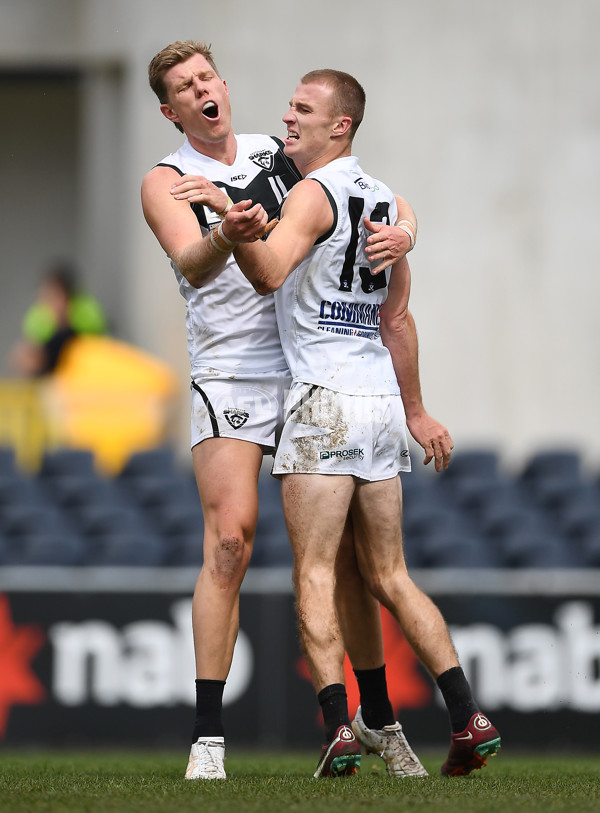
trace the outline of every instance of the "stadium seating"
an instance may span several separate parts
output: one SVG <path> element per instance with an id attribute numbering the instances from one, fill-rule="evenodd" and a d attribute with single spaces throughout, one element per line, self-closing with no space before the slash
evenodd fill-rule
<path id="1" fill-rule="evenodd" d="M 28 474 L 18 469 L 12 449 L 0 448 L 0 563 L 13 565 L 198 567 L 202 564 L 203 513 L 191 469 L 177 462 L 172 449 L 161 447 L 132 455 L 119 475 L 108 476 L 97 473 L 91 453 L 74 450 L 57 450 L 45 454 L 37 474 Z M 567 450 L 549 450 L 534 455 L 518 474 L 506 474 L 494 450 L 482 449 L 455 454 L 449 471 L 439 474 L 423 468 L 401 475 L 404 505 L 404 550 L 410 568 L 541 568 L 600 567 L 600 484 L 584 471 L 577 453 Z M 251 567 L 291 566 L 292 556 L 282 511 L 280 482 L 263 471 L 259 478 L 259 513 L 256 539 Z"/>

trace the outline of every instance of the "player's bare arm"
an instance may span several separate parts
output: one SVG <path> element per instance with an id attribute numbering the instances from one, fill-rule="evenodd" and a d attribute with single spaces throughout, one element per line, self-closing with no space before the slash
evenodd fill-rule
<path id="1" fill-rule="evenodd" d="M 267 242 L 245 243 L 238 225 L 239 215 L 234 206 L 223 222 L 223 232 L 230 240 L 241 243 L 234 251 L 234 255 L 242 271 L 260 294 L 264 295 L 278 289 L 289 275 L 305 257 L 317 239 L 330 228 L 333 222 L 333 213 L 328 199 L 320 184 L 310 179 L 305 179 L 294 186 L 284 204 L 280 221 L 272 231 Z"/>
<path id="2" fill-rule="evenodd" d="M 395 194 L 398 211 L 398 217 L 394 226 L 371 222 L 368 218 L 364 219 L 365 226 L 369 231 L 373 232 L 367 240 L 367 246 L 365 250 L 370 260 L 374 262 L 378 260 L 379 264 L 371 270 L 373 274 L 379 273 L 407 254 L 414 246 L 417 230 L 417 220 L 412 206 L 404 199 Z M 406 227 L 413 232 L 412 239 L 408 231 L 396 226 L 403 221 Z"/>
<path id="3" fill-rule="evenodd" d="M 434 459 L 436 471 L 447 469 L 450 459 L 453 443 L 447 428 L 431 417 L 425 410 L 422 399 L 418 359 L 418 343 L 415 323 L 408 307 L 410 288 L 410 268 L 407 260 L 404 258 L 393 266 L 390 278 L 388 298 L 381 308 L 381 319 L 380 328 L 383 344 L 387 347 L 391 354 L 405 410 L 408 429 L 415 440 L 421 445 L 425 452 L 424 465 Z"/>
<path id="4" fill-rule="evenodd" d="M 203 237 L 198 221 L 187 200 L 177 200 L 171 193 L 172 187 L 180 182 L 181 176 L 172 168 L 158 166 L 149 171 L 142 182 L 142 205 L 145 218 L 165 252 L 192 286 L 198 289 L 219 275 L 225 265 L 226 255 L 218 252 L 207 237 Z"/>

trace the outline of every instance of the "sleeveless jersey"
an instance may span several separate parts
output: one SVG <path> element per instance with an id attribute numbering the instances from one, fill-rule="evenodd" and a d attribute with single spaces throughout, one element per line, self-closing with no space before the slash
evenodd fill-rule
<path id="1" fill-rule="evenodd" d="M 375 222 L 394 223 L 398 217 L 395 197 L 388 187 L 364 173 L 353 155 L 337 159 L 306 176 L 318 181 L 328 195 L 334 214 L 334 223 L 331 230 L 317 241 L 307 256 L 275 294 L 276 310 L 283 350 L 294 381 L 310 383 L 351 395 L 368 395 L 398 394 L 399 390 L 390 354 L 382 343 L 379 328 L 379 307 L 386 300 L 390 269 L 373 276 L 365 251 L 368 232 L 362 223 L 365 216 Z"/>
<path id="2" fill-rule="evenodd" d="M 200 289 L 193 288 L 172 262 L 181 293 L 187 302 L 186 321 L 188 346 L 193 378 L 207 371 L 230 374 L 275 371 L 286 369 L 277 328 L 273 297 L 258 295 L 239 269 L 233 257 L 229 255 L 225 267 L 218 277 Z M 172 167 L 182 174 L 201 175 L 225 190 L 234 203 L 248 198 L 261 203 L 271 219 L 278 216 L 285 197 L 300 176 L 294 164 L 284 155 L 282 141 L 263 135 L 236 135 L 237 151 L 234 163 L 229 166 L 197 152 L 187 140 L 178 151 L 167 156 L 159 165 Z M 190 204 L 196 215 L 203 235 L 219 224 L 220 219 L 210 208 L 201 204 Z"/>

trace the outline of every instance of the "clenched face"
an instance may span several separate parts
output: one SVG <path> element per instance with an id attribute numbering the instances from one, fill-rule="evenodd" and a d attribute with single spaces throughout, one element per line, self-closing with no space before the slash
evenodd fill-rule
<path id="1" fill-rule="evenodd" d="M 326 155 L 340 120 L 340 116 L 334 114 L 333 91 L 327 85 L 315 82 L 308 84 L 299 84 L 290 102 L 289 110 L 282 118 L 287 128 L 287 136 L 285 140 L 285 153 L 299 166 L 307 166 L 319 162 Z"/>

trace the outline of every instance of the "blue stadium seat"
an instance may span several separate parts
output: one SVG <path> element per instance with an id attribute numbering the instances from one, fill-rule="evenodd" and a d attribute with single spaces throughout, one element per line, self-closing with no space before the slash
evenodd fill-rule
<path id="1" fill-rule="evenodd" d="M 84 563 L 86 555 L 85 544 L 81 538 L 75 534 L 70 532 L 65 533 L 43 528 L 22 537 L 18 541 L 13 540 L 8 553 L 3 562 L 8 565 L 19 566 L 76 566 Z"/>
<path id="2" fill-rule="evenodd" d="M 171 535 L 163 541 L 164 555 L 163 566 L 185 567 L 192 567 L 199 570 L 203 562 L 202 535 L 194 534 L 182 534 L 178 535 Z"/>
<path id="3" fill-rule="evenodd" d="M 448 479 L 452 479 L 467 476 L 471 477 L 475 476 L 488 479 L 493 479 L 499 476 L 499 456 L 497 451 L 493 449 L 473 449 L 453 452 L 449 468 L 441 474 L 441 478 Z"/>
<path id="4" fill-rule="evenodd" d="M 40 503 L 47 504 L 48 500 L 44 491 L 39 485 L 36 479 L 15 472 L 0 474 L 0 513 L 3 506 L 7 505 L 22 504 L 29 505 Z"/>
<path id="5" fill-rule="evenodd" d="M 78 527 L 81 533 L 87 538 L 99 536 L 107 537 L 112 534 L 129 533 L 142 535 L 152 532 L 152 528 L 147 524 L 142 513 L 131 507 L 125 505 L 96 503 L 82 505 L 76 515 Z"/>
<path id="6" fill-rule="evenodd" d="M 122 494 L 113 481 L 93 474 L 91 475 L 67 475 L 54 478 L 44 483 L 47 497 L 67 512 L 72 513 L 85 506 L 98 504 L 111 505 L 123 503 Z"/>
<path id="7" fill-rule="evenodd" d="M 448 500 L 471 520 L 476 523 L 494 506 L 524 506 L 523 496 L 520 490 L 512 481 L 498 478 L 480 477 L 476 475 L 466 475 L 447 482 L 446 489 L 446 495 Z"/>
<path id="8" fill-rule="evenodd" d="M 147 476 L 151 474 L 167 474 L 176 470 L 174 453 L 171 447 L 159 447 L 135 453 L 128 459 L 119 476 L 124 479 L 131 477 Z"/>
<path id="9" fill-rule="evenodd" d="M 578 544 L 588 537 L 600 534 L 600 503 L 593 501 L 583 500 L 585 501 L 575 501 L 569 504 L 561 514 L 560 523 L 563 534 Z"/>
<path id="10" fill-rule="evenodd" d="M 559 476 L 580 479 L 581 475 L 581 463 L 579 451 L 570 449 L 549 449 L 533 455 L 526 464 L 521 475 L 522 481 L 530 483 L 538 479 Z"/>
<path id="11" fill-rule="evenodd" d="M 184 536 L 197 539 L 197 544 L 201 547 L 204 531 L 204 519 L 199 499 L 197 504 L 189 503 L 167 503 L 161 506 L 155 513 L 155 526 L 162 536 L 169 538 Z"/>
<path id="12" fill-rule="evenodd" d="M 581 561 L 583 567 L 600 568 L 600 529 L 589 533 L 582 539 L 579 550 L 579 554 Z"/>
<path id="13" fill-rule="evenodd" d="M 422 503 L 412 506 L 407 502 L 404 507 L 404 516 L 403 527 L 404 535 L 407 540 L 419 540 L 438 531 L 442 532 L 454 531 L 458 533 L 467 532 L 466 524 L 460 513 L 456 509 L 431 503 Z"/>
<path id="14" fill-rule="evenodd" d="M 481 533 L 493 540 L 502 540 L 515 533 L 524 531 L 543 534 L 549 532 L 549 528 L 542 513 L 536 509 L 519 503 L 499 502 L 487 506 L 480 517 L 479 528 Z"/>
<path id="15" fill-rule="evenodd" d="M 255 567 L 282 566 L 291 566 L 293 557 L 284 517 L 281 496 L 281 484 L 278 478 L 268 475 L 261 474 L 258 483 L 259 512 L 251 565 Z"/>
<path id="16" fill-rule="evenodd" d="M 34 535 L 42 531 L 57 533 L 72 533 L 73 529 L 63 514 L 55 507 L 38 501 L 26 503 L 13 503 L 3 505 L 0 512 L 0 528 L 6 536 L 12 539 Z"/>
<path id="17" fill-rule="evenodd" d="M 0 476 L 13 474 L 17 472 L 16 457 L 13 447 L 0 446 Z"/>
<path id="18" fill-rule="evenodd" d="M 119 481 L 128 498 L 143 509 L 160 510 L 163 506 L 176 505 L 201 508 L 201 504 L 197 490 L 188 477 L 178 472 L 164 472 L 125 478 Z"/>
<path id="19" fill-rule="evenodd" d="M 484 568 L 493 567 L 498 564 L 496 553 L 484 539 L 464 531 L 462 533 L 455 530 L 437 530 L 419 540 L 419 549 L 420 567 L 435 568 Z"/>
<path id="20" fill-rule="evenodd" d="M 530 492 L 532 501 L 553 520 L 560 521 L 563 515 L 568 512 L 571 506 L 600 505 L 597 493 L 592 483 L 586 482 L 574 477 L 555 474 L 540 478 L 533 482 Z"/>
<path id="21" fill-rule="evenodd" d="M 44 453 L 39 473 L 39 477 L 43 479 L 48 478 L 61 477 L 69 475 L 82 476 L 92 475 L 96 474 L 94 454 L 90 451 L 79 449 L 59 449 Z"/>
<path id="22" fill-rule="evenodd" d="M 0 565 L 8 564 L 7 559 L 9 554 L 9 550 L 10 542 L 1 531 L 0 534 Z"/>
<path id="23" fill-rule="evenodd" d="M 576 567 L 580 565 L 580 561 L 564 541 L 550 533 L 545 533 L 528 529 L 515 529 L 501 540 L 501 566 L 512 568 L 557 568 Z"/>
<path id="24" fill-rule="evenodd" d="M 165 549 L 163 541 L 156 535 L 149 533 L 138 532 L 131 530 L 119 530 L 104 534 L 98 534 L 90 544 L 86 559 L 86 564 L 96 566 L 124 566 L 157 567 L 163 565 L 165 558 Z"/>

